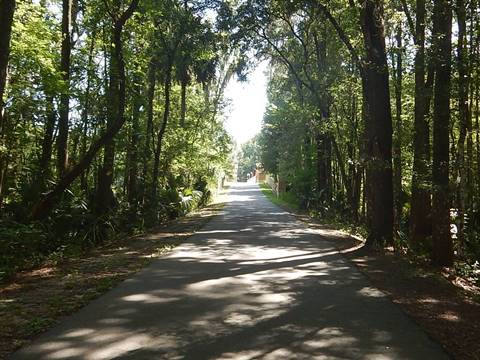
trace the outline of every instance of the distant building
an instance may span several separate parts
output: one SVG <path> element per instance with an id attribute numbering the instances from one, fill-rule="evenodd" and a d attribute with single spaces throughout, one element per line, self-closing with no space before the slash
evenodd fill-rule
<path id="1" fill-rule="evenodd" d="M 262 182 L 264 182 L 266 178 L 266 175 L 264 169 L 262 168 L 257 167 L 257 169 L 255 171 L 255 175 L 256 181 L 257 183 Z"/>

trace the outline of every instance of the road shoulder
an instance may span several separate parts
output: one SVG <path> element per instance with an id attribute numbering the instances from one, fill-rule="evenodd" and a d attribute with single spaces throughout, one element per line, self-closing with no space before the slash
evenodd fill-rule
<path id="1" fill-rule="evenodd" d="M 6 358 L 9 354 L 31 342 L 36 336 L 55 326 L 66 316 L 75 312 L 148 265 L 154 260 L 166 254 L 201 228 L 221 211 L 227 197 L 223 196 L 211 205 L 138 236 L 126 237 L 77 257 L 62 260 L 55 264 L 49 264 L 36 269 L 19 273 L 10 282 L 0 285 L 0 359 Z"/>

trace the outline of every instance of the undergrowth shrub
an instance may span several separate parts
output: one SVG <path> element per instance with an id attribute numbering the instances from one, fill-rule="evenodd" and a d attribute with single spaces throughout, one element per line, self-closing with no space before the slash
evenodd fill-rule
<path id="1" fill-rule="evenodd" d="M 122 235 L 136 233 L 155 226 L 169 220 L 177 218 L 208 204 L 211 198 L 207 180 L 201 179 L 192 187 L 167 188 L 160 191 L 155 199 L 151 198 L 147 199 L 146 206 L 139 205 L 132 217 L 132 209 L 121 205 L 128 203 L 121 200 L 116 208 L 100 216 L 96 215 L 92 206 L 81 198 L 68 191 L 51 216 L 41 222 L 27 224 L 17 220 L 22 218 L 18 213 L 14 216 L 0 221 L 0 280 L 6 279 L 17 271 L 31 268 L 46 262 L 55 263 L 64 258 L 77 255 Z"/>
<path id="2" fill-rule="evenodd" d="M 50 247 L 48 243 L 48 233 L 44 227 L 38 223 L 34 223 L 26 225 L 12 220 L 4 220 L 0 222 L 0 280 L 7 278 L 16 271 L 23 268 L 38 265 L 49 251 Z"/>

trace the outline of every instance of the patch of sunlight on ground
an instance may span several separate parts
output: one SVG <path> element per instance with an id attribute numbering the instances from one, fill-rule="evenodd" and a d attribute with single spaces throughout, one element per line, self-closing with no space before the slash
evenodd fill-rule
<path id="1" fill-rule="evenodd" d="M 137 294 L 126 296 L 122 298 L 124 301 L 137 302 L 142 302 L 148 304 L 166 303 L 179 300 L 179 297 L 169 297 L 167 298 L 158 296 L 151 294 L 145 293 L 143 294 Z"/>
<path id="2" fill-rule="evenodd" d="M 76 329 L 68 332 L 64 335 L 62 337 L 68 338 L 72 338 L 89 335 L 90 334 L 94 332 L 94 330 L 89 328 L 79 328 L 81 329 Z"/>
<path id="3" fill-rule="evenodd" d="M 360 294 L 360 295 L 370 297 L 385 297 L 386 295 L 382 292 L 374 288 L 370 287 L 364 287 L 356 292 Z"/>
<path id="4" fill-rule="evenodd" d="M 454 322 L 459 322 L 460 320 L 459 316 L 456 314 L 450 311 L 448 311 L 441 314 L 440 313 L 439 318 L 449 321 Z"/>
<path id="5" fill-rule="evenodd" d="M 130 334 L 126 337 L 124 333 L 124 336 L 119 336 L 119 340 L 101 348 L 88 354 L 84 358 L 88 360 L 111 359 L 132 351 L 143 347 L 148 344 L 151 338 L 145 334 Z"/>
<path id="6" fill-rule="evenodd" d="M 203 230 L 199 230 L 201 231 L 196 231 L 196 234 L 216 234 L 231 233 L 235 233 L 238 231 L 234 230 L 208 230 L 210 231 Z"/>
<path id="7" fill-rule="evenodd" d="M 218 359 L 221 360 L 250 360 L 259 358 L 264 352 L 260 350 L 246 350 L 248 351 L 244 351 L 232 353 L 230 352 L 222 354 Z"/>

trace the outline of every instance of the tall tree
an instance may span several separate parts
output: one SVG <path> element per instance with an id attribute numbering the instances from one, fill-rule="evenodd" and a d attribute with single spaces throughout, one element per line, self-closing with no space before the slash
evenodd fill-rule
<path id="1" fill-rule="evenodd" d="M 152 196 L 155 200 L 157 193 L 160 161 L 160 157 L 162 149 L 163 141 L 166 129 L 170 114 L 170 106 L 171 102 L 170 98 L 172 81 L 172 67 L 173 65 L 171 57 L 168 57 L 165 69 L 164 90 L 164 108 L 162 120 L 161 125 L 157 133 L 156 141 L 156 145 L 154 153 L 154 162 L 152 176 Z"/>
<path id="2" fill-rule="evenodd" d="M 468 61 L 467 35 L 466 14 L 466 4 L 464 0 L 457 0 L 455 8 L 457 16 L 458 28 L 457 53 L 458 83 L 458 96 L 459 122 L 459 136 L 458 140 L 456 161 L 457 181 L 457 194 L 456 194 L 458 214 L 458 222 L 457 236 L 460 242 L 464 243 L 464 218 L 468 192 L 467 185 L 467 169 L 465 165 L 465 149 L 467 134 L 469 131 L 469 109 L 468 98 L 469 84 Z"/>
<path id="3" fill-rule="evenodd" d="M 453 246 L 450 231 L 450 202 L 449 179 L 449 137 L 450 115 L 451 68 L 452 32 L 452 9 L 450 0 L 438 0 L 434 2 L 433 15 L 434 63 L 435 72 L 433 122 L 433 171 L 432 175 L 433 191 L 432 226 L 433 224 L 433 248 L 432 259 L 435 264 L 446 266 L 453 265 Z"/>
<path id="4" fill-rule="evenodd" d="M 394 174 L 394 223 L 396 232 L 400 231 L 402 216 L 403 201 L 402 196 L 403 192 L 402 185 L 402 141 L 403 137 L 402 114 L 402 99 L 403 77 L 403 32 L 402 28 L 403 24 L 399 22 L 396 27 L 395 32 L 396 47 L 394 53 L 394 59 L 395 67 L 394 71 L 395 89 L 395 134 L 393 152 Z"/>
<path id="5" fill-rule="evenodd" d="M 35 179 L 41 182 L 41 190 L 43 190 L 44 185 L 45 181 L 49 174 L 49 167 L 52 154 L 54 135 L 54 130 L 56 119 L 56 115 L 54 103 L 54 96 L 52 95 L 50 90 L 46 90 L 46 100 L 45 117 L 45 121 L 44 132 L 42 142 L 42 152 L 40 157 L 39 166 L 39 179 Z"/>
<path id="6" fill-rule="evenodd" d="M 392 119 L 391 114 L 388 69 L 385 46 L 385 39 L 383 21 L 383 0 L 362 0 L 361 4 L 360 17 L 366 55 L 363 73 L 363 88 L 366 110 L 366 121 L 365 128 L 366 136 L 367 174 L 367 207 L 370 232 L 366 243 L 375 247 L 381 247 L 386 243 L 391 245 L 393 233 L 393 193 L 392 170 Z"/>
<path id="7" fill-rule="evenodd" d="M 131 120 L 132 124 L 129 148 L 129 152 L 127 170 L 127 191 L 129 204 L 132 210 L 131 213 L 135 218 L 136 215 L 139 197 L 138 190 L 138 181 L 137 179 L 138 175 L 139 146 L 141 130 L 140 129 L 140 120 L 141 108 L 144 103 L 140 83 L 141 79 L 139 74 L 135 74 L 134 78 L 133 93 L 133 99 Z"/>
<path id="8" fill-rule="evenodd" d="M 148 169 L 149 161 L 154 151 L 154 132 L 153 128 L 154 106 L 154 101 L 158 67 L 157 55 L 154 53 L 150 59 L 148 67 L 147 76 L 146 105 L 146 117 L 145 139 L 143 151 L 143 166 L 142 170 L 144 185 L 147 181 Z M 145 186 L 142 189 L 142 193 L 143 203 L 146 199 L 146 191 Z M 157 50 L 153 49 L 154 52 Z"/>
<path id="9" fill-rule="evenodd" d="M 116 47 L 119 46 L 122 50 L 121 29 L 114 28 L 111 34 L 111 43 L 114 45 L 110 48 L 109 77 L 107 96 L 107 119 L 106 128 L 107 132 L 113 127 L 120 117 L 124 117 L 125 99 L 125 92 L 123 95 L 123 104 L 120 104 L 120 82 L 126 83 L 125 73 L 122 78 L 120 67 L 124 68 L 124 64 L 119 64 L 124 54 L 118 54 Z M 98 174 L 97 193 L 96 210 L 96 214 L 100 216 L 106 213 L 115 206 L 115 198 L 112 187 L 114 176 L 115 148 L 115 137 L 107 141 L 104 145 L 103 162 Z"/>
<path id="10" fill-rule="evenodd" d="M 3 115 L 3 99 L 4 93 L 7 77 L 7 72 L 8 62 L 10 50 L 10 41 L 13 21 L 13 17 L 15 8 L 15 0 L 1 0 L 0 3 L 0 128 L 1 130 Z"/>
<path id="11" fill-rule="evenodd" d="M 362 31 L 365 54 L 364 58 L 360 57 L 350 41 L 346 33 L 326 6 L 318 4 L 321 10 L 332 24 L 342 42 L 344 43 L 359 68 L 362 81 L 362 91 L 364 103 L 365 136 L 366 178 L 366 187 L 365 191 L 367 208 L 367 224 L 369 232 L 367 239 L 367 245 L 376 248 L 381 248 L 386 244 L 392 244 L 393 238 L 393 182 L 392 159 L 392 138 L 393 132 L 390 99 L 389 81 L 383 18 L 383 0 L 359 0 L 360 6 L 360 26 Z M 354 5 L 354 1 L 349 4 Z"/>
<path id="12" fill-rule="evenodd" d="M 91 163 L 100 149 L 110 142 L 120 130 L 125 122 L 124 112 L 125 108 L 125 94 L 126 88 L 125 65 L 123 55 L 123 48 L 122 35 L 125 23 L 130 19 L 137 7 L 140 0 L 132 0 L 126 9 L 118 15 L 118 10 L 110 12 L 113 24 L 112 35 L 112 42 L 111 46 L 113 49 L 112 53 L 115 60 L 116 69 L 114 70 L 118 78 L 117 87 L 114 91 L 116 98 L 117 109 L 115 122 L 109 126 L 106 130 L 97 140 L 93 142 L 89 149 L 76 165 L 69 169 L 52 190 L 50 191 L 35 204 L 31 211 L 30 218 L 34 220 L 38 220 L 47 217 L 54 206 L 58 198 L 72 182 L 76 180 Z"/>
<path id="13" fill-rule="evenodd" d="M 429 127 L 426 112 L 428 106 L 427 99 L 428 99 L 425 75 L 425 39 L 426 15 L 425 0 L 416 0 L 416 14 L 414 34 L 414 41 L 416 48 L 414 63 L 415 79 L 415 92 L 414 121 L 413 144 L 414 156 L 413 160 L 412 191 L 410 217 L 410 235 L 409 239 L 412 246 L 418 248 L 420 244 L 424 243 L 427 237 L 431 235 L 431 217 L 430 182 L 429 168 L 430 150 Z"/>
<path id="14" fill-rule="evenodd" d="M 7 74 L 10 49 L 10 41 L 12 29 L 14 10 L 15 12 L 15 0 L 0 0 L 0 146 L 3 146 L 4 130 L 5 126 L 4 121 L 4 94 L 7 78 Z M 2 207 L 3 197 L 3 187 L 6 169 L 6 160 L 2 150 L 0 150 L 0 208 Z"/>
<path id="15" fill-rule="evenodd" d="M 62 39 L 61 52 L 60 69 L 64 83 L 64 87 L 60 97 L 57 144 L 57 164 L 59 177 L 62 177 L 68 165 L 68 144 L 70 100 L 70 70 L 72 43 L 72 26 L 73 0 L 62 0 Z"/>

